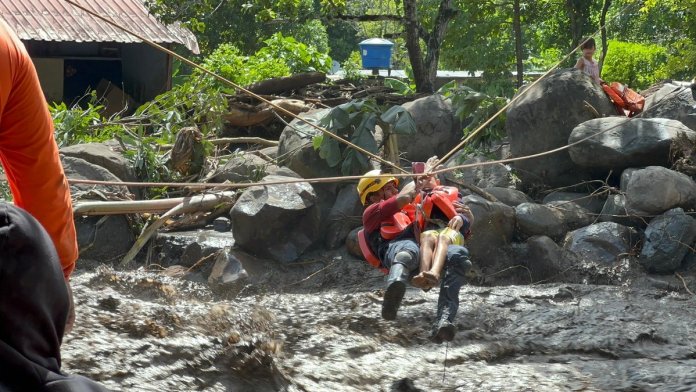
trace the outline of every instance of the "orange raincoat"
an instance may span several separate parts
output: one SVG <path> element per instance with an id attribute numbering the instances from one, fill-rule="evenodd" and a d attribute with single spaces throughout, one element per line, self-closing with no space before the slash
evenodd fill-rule
<path id="1" fill-rule="evenodd" d="M 68 277 L 74 268 L 78 253 L 69 187 L 58 154 L 58 148 L 55 141 L 53 123 L 33 64 L 23 44 L 5 23 L 0 19 L 0 159 L 7 175 L 15 204 L 29 212 L 40 222 L 50 235 L 59 255 L 64 276 Z"/>

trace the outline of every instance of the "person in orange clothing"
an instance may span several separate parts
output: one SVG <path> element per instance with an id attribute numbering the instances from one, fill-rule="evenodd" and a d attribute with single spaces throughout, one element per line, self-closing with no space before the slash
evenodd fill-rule
<path id="1" fill-rule="evenodd" d="M 0 201 L 0 391 L 104 392 L 103 387 L 83 377 L 67 375 L 61 372 L 60 348 L 64 334 L 72 327 L 74 308 L 68 279 L 75 266 L 78 253 L 69 187 L 59 158 L 51 117 L 33 64 L 22 43 L 4 22 L 0 19 L 0 160 L 6 173 L 16 206 Z"/>

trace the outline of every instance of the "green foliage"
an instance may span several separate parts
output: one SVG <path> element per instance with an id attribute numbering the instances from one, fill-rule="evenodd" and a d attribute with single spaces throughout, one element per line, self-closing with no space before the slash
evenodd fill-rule
<path id="1" fill-rule="evenodd" d="M 463 130 L 463 138 L 467 137 L 507 104 L 508 99 L 503 97 L 498 97 L 475 91 L 467 86 L 456 84 L 450 88 L 443 91 L 443 95 L 450 98 L 457 117 L 466 125 Z M 505 135 L 505 112 L 503 112 L 490 123 L 471 140 L 470 145 L 474 147 L 485 146 L 490 146 L 494 141 L 501 140 Z"/>
<path id="2" fill-rule="evenodd" d="M 415 122 L 409 113 L 401 106 L 394 106 L 384 111 L 372 100 L 354 101 L 335 107 L 319 121 L 319 125 L 331 132 L 374 154 L 378 154 L 378 147 L 374 134 L 376 125 L 380 125 L 382 129 L 395 134 L 413 134 L 416 130 Z M 336 139 L 322 134 L 314 138 L 313 142 L 314 148 L 318 150 L 320 155 L 332 168 L 341 164 L 341 172 L 346 175 L 357 175 L 370 169 L 369 157 L 351 148 L 339 143 Z"/>
<path id="3" fill-rule="evenodd" d="M 353 51 L 347 59 L 342 63 L 342 68 L 345 74 L 345 79 L 352 81 L 359 81 L 363 79 L 363 75 L 361 73 L 361 57 L 359 51 Z"/>
<path id="4" fill-rule="evenodd" d="M 626 84 L 632 88 L 637 89 L 643 89 L 658 81 L 666 78 L 667 74 L 665 68 L 667 61 L 667 52 L 662 46 L 654 45 L 624 42 L 610 40 L 609 47 L 602 71 L 602 78 L 608 82 L 617 81 Z"/>
<path id="5" fill-rule="evenodd" d="M 690 39 L 683 39 L 672 44 L 669 50 L 670 55 L 665 66 L 665 73 L 671 78 L 687 81 L 693 79 L 696 74 L 696 44 Z"/>
<path id="6" fill-rule="evenodd" d="M 406 95 L 414 95 L 416 87 L 414 83 L 408 80 L 409 83 L 397 79 L 391 78 L 384 78 L 384 85 L 394 90 L 397 94 Z"/>
<path id="7" fill-rule="evenodd" d="M 313 45 L 306 45 L 296 40 L 292 37 L 285 37 L 280 33 L 276 33 L 268 39 L 264 41 L 265 46 L 258 51 L 254 56 L 262 61 L 270 61 L 273 59 L 281 60 L 288 66 L 291 73 L 293 74 L 310 71 L 328 72 L 331 68 L 331 58 L 320 51 Z"/>
<path id="8" fill-rule="evenodd" d="M 79 104 L 80 102 L 69 108 L 64 102 L 58 103 L 54 103 L 48 107 L 54 122 L 56 144 L 60 147 L 82 143 L 99 142 L 109 139 L 111 134 L 120 130 L 118 125 L 102 118 L 101 113 L 104 107 L 98 101 L 95 90 L 83 98 L 87 98 L 86 108 L 82 108 Z"/>

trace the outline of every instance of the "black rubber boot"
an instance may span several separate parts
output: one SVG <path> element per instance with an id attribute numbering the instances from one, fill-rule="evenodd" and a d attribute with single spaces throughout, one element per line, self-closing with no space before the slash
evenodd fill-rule
<path id="1" fill-rule="evenodd" d="M 393 320 L 395 319 L 406 289 L 406 284 L 408 280 L 409 273 L 403 264 L 393 264 L 389 272 L 387 283 L 387 288 L 385 292 L 382 308 L 382 317 L 386 320 Z"/>

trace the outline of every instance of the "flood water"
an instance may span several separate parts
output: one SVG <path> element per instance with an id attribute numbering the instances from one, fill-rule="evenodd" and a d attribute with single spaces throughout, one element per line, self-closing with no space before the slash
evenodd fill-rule
<path id="1" fill-rule="evenodd" d="M 146 271 L 115 271 L 106 267 L 76 273 L 73 282 L 79 316 L 73 333 L 65 338 L 63 349 L 64 370 L 93 378 L 112 390 L 123 391 L 688 391 L 696 390 L 696 340 L 694 333 L 696 310 L 694 297 L 686 291 L 652 287 L 557 284 L 530 286 L 463 287 L 457 334 L 453 343 L 438 345 L 427 340 L 435 309 L 438 291 L 408 290 L 397 320 L 389 322 L 380 319 L 382 276 L 351 261 L 328 264 L 313 275 L 279 271 L 265 286 L 236 290 L 234 295 L 210 291 L 208 285 Z"/>

